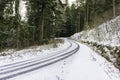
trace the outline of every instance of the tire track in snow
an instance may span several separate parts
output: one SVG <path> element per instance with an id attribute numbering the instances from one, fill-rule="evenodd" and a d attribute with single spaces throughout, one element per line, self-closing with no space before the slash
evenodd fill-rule
<path id="1" fill-rule="evenodd" d="M 76 44 L 76 48 L 71 50 L 72 51 L 65 52 L 64 54 L 60 54 L 56 56 L 52 57 L 42 61 L 36 62 L 38 63 L 33 63 L 33 64 L 22 67 L 12 70 L 1 73 L 2 75 L 3 76 L 0 75 L 1 76 L 0 79 L 1 80 L 3 80 L 15 77 L 19 75 L 24 74 L 30 72 L 34 70 L 36 70 L 43 67 L 47 66 L 54 63 L 66 58 L 72 55 L 78 51 L 79 49 L 79 45 L 78 44 L 74 42 L 74 47 Z M 73 46 L 73 41 L 72 44 Z"/>
<path id="2" fill-rule="evenodd" d="M 48 56 L 43 58 L 39 57 L 36 59 L 32 59 L 20 62 L 16 63 L 10 64 L 0 67 L 0 74 L 5 71 L 7 71 L 11 69 L 13 69 L 17 67 L 19 67 L 25 65 L 32 64 L 30 63 L 36 62 L 40 60 L 46 59 L 48 57 L 54 56 L 62 52 L 64 52 L 72 46 L 72 45 L 69 41 L 69 46 L 66 48 L 60 51 L 52 53 L 52 56 L 50 53 Z"/>

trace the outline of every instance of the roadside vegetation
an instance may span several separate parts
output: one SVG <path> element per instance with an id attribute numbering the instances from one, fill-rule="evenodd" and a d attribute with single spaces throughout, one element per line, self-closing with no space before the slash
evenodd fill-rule
<path id="1" fill-rule="evenodd" d="M 67 0 L 23 0 L 0 0 L 0 50 L 7 48 L 21 48 L 28 47 L 34 45 L 48 43 L 48 42 L 51 38 L 58 37 L 67 37 L 72 35 L 77 32 L 79 32 L 83 30 L 86 30 L 91 29 L 106 21 L 107 21 L 119 15 L 120 10 L 119 9 L 120 4 L 119 6 L 120 1 L 118 0 L 77 0 L 70 6 Z"/>

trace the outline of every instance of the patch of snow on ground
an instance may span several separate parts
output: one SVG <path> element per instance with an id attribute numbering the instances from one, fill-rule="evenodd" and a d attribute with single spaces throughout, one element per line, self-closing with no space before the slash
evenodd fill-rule
<path id="1" fill-rule="evenodd" d="M 54 49 L 52 45 L 37 46 L 34 46 L 30 48 L 17 51 L 13 49 L 8 50 L 0 53 L 1 54 L 6 53 L 4 54 L 8 54 L 5 56 L 0 56 L 0 66 L 3 65 L 10 63 L 12 63 L 26 60 L 31 59 L 38 57 L 42 57 L 52 53 L 52 52 L 56 51 L 56 52 L 63 49 L 68 46 L 70 45 L 68 44 L 70 43 L 66 42 L 66 39 L 64 43 L 62 43 L 56 44 L 59 46 L 55 48 Z"/>
<path id="2" fill-rule="evenodd" d="M 115 46 L 120 46 L 120 16 L 119 16 L 114 19 L 106 22 L 97 27 L 90 30 L 79 32 L 81 33 L 77 33 L 72 36 L 72 38 L 74 38 L 78 40 L 88 41 L 99 42 L 101 44 Z"/>

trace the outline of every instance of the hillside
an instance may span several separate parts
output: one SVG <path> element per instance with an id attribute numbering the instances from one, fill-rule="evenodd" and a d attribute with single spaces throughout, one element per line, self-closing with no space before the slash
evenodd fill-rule
<path id="1" fill-rule="evenodd" d="M 119 38 L 120 34 L 120 16 L 116 17 L 116 18 L 109 21 L 106 21 L 108 22 L 102 24 L 97 27 L 90 30 L 83 31 L 79 33 L 74 34 L 72 37 L 73 38 L 87 44 L 88 45 L 92 47 L 95 51 L 100 52 L 98 53 L 107 59 L 107 60 L 111 62 L 117 67 L 120 69 L 120 54 L 119 56 L 120 52 L 120 36 Z"/>

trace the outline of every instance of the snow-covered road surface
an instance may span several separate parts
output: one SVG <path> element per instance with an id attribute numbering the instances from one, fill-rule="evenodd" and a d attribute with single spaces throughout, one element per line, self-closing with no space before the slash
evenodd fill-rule
<path id="1" fill-rule="evenodd" d="M 17 76 L 23 75 L 24 74 L 38 69 L 49 65 L 59 61 L 66 58 L 75 53 L 79 50 L 79 45 L 72 41 L 68 40 L 68 41 L 70 45 L 66 48 L 57 52 L 51 53 L 53 54 L 48 55 L 43 58 L 38 58 L 30 60 L 27 60 L 23 62 L 23 61 L 15 63 L 9 64 L 2 66 L 0 66 L 0 80 L 4 80 L 16 77 Z"/>
<path id="2" fill-rule="evenodd" d="M 67 75 L 65 80 L 120 80 L 120 74 L 119 70 L 115 68 L 112 64 L 102 57 L 97 53 L 92 50 L 88 47 L 82 44 L 78 44 L 80 45 L 80 49 L 76 55 L 77 55 L 73 61 L 70 67 L 69 68 L 70 70 L 68 75 Z"/>
<path id="3" fill-rule="evenodd" d="M 18 64 L 9 65 L 5 67 L 6 66 L 1 66 L 0 69 L 0 80 L 116 80 L 120 80 L 120 74 L 119 70 L 115 68 L 112 64 L 99 55 L 88 47 L 84 45 L 77 42 L 69 40 L 66 41 L 68 43 L 70 42 L 73 45 L 67 44 L 69 45 L 65 47 L 64 45 L 64 50 L 61 49 L 56 51 L 52 54 L 43 57 L 41 57 L 45 59 L 40 59 L 38 56 L 37 58 L 25 61 L 21 62 L 23 63 L 19 62 Z M 44 65 L 55 61 L 59 61 L 52 64 L 50 64 L 49 66 L 41 67 L 41 68 L 38 66 Z M 8 79 L 7 78 L 6 76 L 8 75 L 8 76 L 12 74 L 16 74 L 17 72 L 17 75 L 13 75 L 13 77 L 8 77 Z M 63 57 L 56 58 L 54 59 L 50 59 L 59 56 L 61 56 L 59 55 L 63 55 Z M 72 53 L 70 53 L 65 56 L 64 53 L 66 53 L 71 52 L 72 50 Z M 43 63 L 40 62 L 45 60 L 47 60 L 47 62 Z M 80 46 L 79 51 L 78 49 L 78 45 Z M 27 73 L 23 71 L 28 71 L 28 73 Z M 21 74 L 20 72 L 22 72 L 22 76 Z M 73 53 L 77 52 L 76 53 L 76 54 Z M 30 70 L 33 69 L 35 70 Z M 48 60 L 49 58 L 49 62 Z M 75 55 L 72 55 L 73 54 Z"/>

